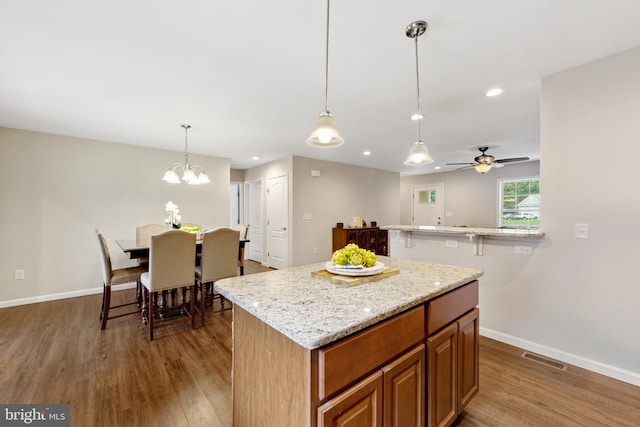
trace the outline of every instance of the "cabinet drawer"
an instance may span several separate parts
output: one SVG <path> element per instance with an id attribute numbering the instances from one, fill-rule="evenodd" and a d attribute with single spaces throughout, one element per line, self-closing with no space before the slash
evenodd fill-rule
<path id="1" fill-rule="evenodd" d="M 424 338 L 424 324 L 425 320 L 424 305 L 415 308 L 342 340 L 318 350 L 318 396 L 320 400 L 324 399 L 339 390 L 349 385 L 359 378 L 374 370 L 420 341 Z"/>
<path id="2" fill-rule="evenodd" d="M 476 280 L 438 297 L 427 303 L 427 321 L 426 325 L 427 335 L 430 335 L 456 319 L 478 305 L 478 281 Z"/>

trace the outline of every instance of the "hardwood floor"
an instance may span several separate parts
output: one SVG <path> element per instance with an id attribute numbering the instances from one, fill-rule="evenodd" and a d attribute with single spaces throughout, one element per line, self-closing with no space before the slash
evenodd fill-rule
<path id="1" fill-rule="evenodd" d="M 105 331 L 100 330 L 99 314 L 101 294 L 83 297 L 0 309 L 0 403 L 69 403 L 71 426 L 231 426 L 231 312 L 208 316 L 206 326 L 192 330 L 187 323 L 160 327 L 153 342 L 148 342 L 146 329 L 136 315 L 110 320 Z M 521 350 L 486 338 L 481 338 L 480 391 L 454 425 L 463 427 L 480 426 L 637 426 L 640 422 L 640 388 L 570 366 L 565 372 L 521 358 Z M 133 295 L 131 290 L 113 292 L 115 303 Z M 263 270 L 257 263 L 249 262 L 245 269 L 246 275 Z"/>

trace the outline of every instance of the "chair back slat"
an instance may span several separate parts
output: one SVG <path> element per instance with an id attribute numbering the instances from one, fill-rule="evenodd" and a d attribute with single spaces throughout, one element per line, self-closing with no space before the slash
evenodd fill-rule
<path id="1" fill-rule="evenodd" d="M 170 230 L 159 234 L 151 236 L 149 259 L 150 290 L 154 291 L 185 286 L 191 286 L 194 281 L 194 268 L 196 256 L 196 235 L 178 230 Z"/>
<path id="2" fill-rule="evenodd" d="M 201 260 L 201 281 L 204 283 L 214 282 L 224 278 L 236 276 L 238 268 L 239 240 L 239 231 L 226 228 L 219 228 L 203 234 Z"/>

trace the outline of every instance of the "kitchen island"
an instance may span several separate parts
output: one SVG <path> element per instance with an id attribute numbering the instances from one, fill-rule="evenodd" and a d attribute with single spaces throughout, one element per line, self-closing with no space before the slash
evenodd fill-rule
<path id="1" fill-rule="evenodd" d="M 351 287 L 345 287 L 311 274 L 324 268 L 322 263 L 222 280 L 216 283 L 215 290 L 234 303 L 233 336 L 233 426 L 322 426 L 350 420 L 360 425 L 386 425 L 429 425 L 449 419 L 451 423 L 477 389 L 478 278 L 483 274 L 481 270 L 384 257 L 377 257 L 386 266 L 400 270 L 397 275 Z"/>

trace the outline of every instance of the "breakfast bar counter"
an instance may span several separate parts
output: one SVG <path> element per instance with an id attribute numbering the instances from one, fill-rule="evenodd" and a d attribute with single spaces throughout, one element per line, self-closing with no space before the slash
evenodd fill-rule
<path id="1" fill-rule="evenodd" d="M 233 303 L 233 426 L 273 425 L 322 426 L 353 417 L 362 421 L 359 425 L 381 425 L 381 419 L 410 417 L 401 424 L 422 426 L 447 416 L 453 421 L 464 405 L 459 402 L 459 395 L 472 397 L 477 391 L 478 278 L 484 274 L 481 270 L 379 256 L 377 261 L 399 271 L 396 275 L 349 287 L 312 274 L 324 269 L 324 263 L 315 264 L 221 280 L 215 283 L 215 290 Z M 472 354 L 470 363 L 453 363 L 458 354 L 460 339 L 463 346 L 472 346 L 464 354 Z M 471 366 L 473 373 L 458 372 L 458 365 Z M 467 393 L 460 393 L 459 378 L 464 378 L 464 387 L 470 388 Z M 450 372 L 436 373 L 438 362 Z M 392 385 L 394 379 L 403 378 L 401 383 Z M 427 400 L 427 387 L 435 387 L 429 395 Z M 447 414 L 442 411 L 447 405 L 451 408 Z M 426 369 L 436 369 L 429 377 Z"/>

